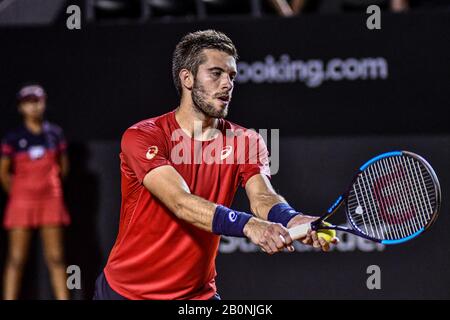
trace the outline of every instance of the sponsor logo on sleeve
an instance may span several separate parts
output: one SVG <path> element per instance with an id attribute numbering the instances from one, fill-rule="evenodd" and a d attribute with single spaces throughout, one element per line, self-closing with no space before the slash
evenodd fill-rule
<path id="1" fill-rule="evenodd" d="M 158 147 L 156 146 L 153 146 L 149 147 L 146 153 L 146 158 L 149 160 L 153 159 L 156 155 L 158 152 Z"/>

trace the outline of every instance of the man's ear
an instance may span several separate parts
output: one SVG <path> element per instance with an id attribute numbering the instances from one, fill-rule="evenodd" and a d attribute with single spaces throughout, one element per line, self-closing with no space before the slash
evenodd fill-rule
<path id="1" fill-rule="evenodd" d="M 190 71 L 186 69 L 182 69 L 179 74 L 180 79 L 181 83 L 182 86 L 191 91 L 194 83 L 194 79 L 193 75 Z"/>

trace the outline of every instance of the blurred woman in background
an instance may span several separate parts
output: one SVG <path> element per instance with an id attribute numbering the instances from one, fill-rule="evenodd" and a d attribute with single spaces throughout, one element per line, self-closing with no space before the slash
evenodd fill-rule
<path id="1" fill-rule="evenodd" d="M 3 298 L 9 300 L 18 298 L 21 281 L 25 264 L 27 259 L 33 230 L 39 228 L 44 250 L 45 260 L 49 270 L 54 295 L 56 299 L 68 299 L 69 295 L 66 283 L 66 273 L 63 255 L 63 226 L 70 224 L 70 218 L 64 204 L 61 179 L 67 175 L 68 169 L 68 159 L 66 153 L 66 143 L 61 129 L 55 125 L 51 124 L 43 119 L 46 106 L 46 93 L 40 85 L 30 85 L 22 88 L 18 94 L 18 110 L 23 118 L 23 124 L 6 135 L 1 143 L 0 176 L 1 185 L 8 194 L 8 201 L 5 212 L 3 224 L 8 234 L 8 252 L 4 271 L 3 292 Z"/>

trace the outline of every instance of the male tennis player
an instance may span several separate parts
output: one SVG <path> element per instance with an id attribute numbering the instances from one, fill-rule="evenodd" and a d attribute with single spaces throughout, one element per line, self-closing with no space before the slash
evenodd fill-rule
<path id="1" fill-rule="evenodd" d="M 179 106 L 169 113 L 139 122 L 125 131 L 121 143 L 122 204 L 118 236 L 104 271 L 97 280 L 95 299 L 218 299 L 215 283 L 215 258 L 218 250 L 220 235 L 248 238 L 269 255 L 286 249 L 294 251 L 287 228 L 312 221 L 317 218 L 302 215 L 288 205 L 284 199 L 274 191 L 268 178 L 270 174 L 266 146 L 258 134 L 225 120 L 231 99 L 236 71 L 237 52 L 232 42 L 225 34 L 212 30 L 189 33 L 177 44 L 173 57 L 173 79 L 181 100 Z M 245 187 L 253 215 L 229 209 L 239 184 Z M 329 244 L 311 231 L 301 242 L 329 250 Z"/>

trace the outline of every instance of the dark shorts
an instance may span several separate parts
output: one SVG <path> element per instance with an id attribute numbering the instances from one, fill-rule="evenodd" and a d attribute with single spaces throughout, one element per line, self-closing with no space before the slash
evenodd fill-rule
<path id="1" fill-rule="evenodd" d="M 109 285 L 105 277 L 103 272 L 101 272 L 101 273 L 98 277 L 95 284 L 95 291 L 94 295 L 93 300 L 128 300 L 128 299 L 122 296 L 113 290 Z"/>
<path id="2" fill-rule="evenodd" d="M 94 295 L 93 300 L 128 300 L 128 299 L 122 296 L 113 290 L 109 285 L 105 277 L 103 271 L 98 277 L 95 284 L 95 291 Z M 221 300 L 220 294 L 216 293 L 213 297 L 208 300 Z"/>

